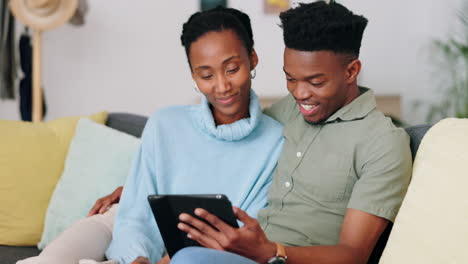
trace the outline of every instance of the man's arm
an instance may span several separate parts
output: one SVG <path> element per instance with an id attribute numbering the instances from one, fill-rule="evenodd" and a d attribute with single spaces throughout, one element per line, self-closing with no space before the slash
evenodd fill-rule
<path id="1" fill-rule="evenodd" d="M 202 209 L 197 209 L 195 213 L 200 217 L 212 224 L 217 229 L 214 229 L 205 223 L 187 214 L 183 214 L 179 217 L 183 223 L 179 224 L 179 228 L 187 232 L 191 238 L 195 240 L 205 247 L 229 251 L 249 258 L 260 263 L 265 263 L 276 254 L 276 247 L 274 242 L 268 240 L 265 234 L 257 221 L 238 208 L 234 208 L 234 211 L 239 220 L 245 225 L 237 229 L 231 227 L 212 214 Z M 345 216 L 338 244 L 327 246 L 286 247 L 286 253 L 288 257 L 287 264 L 313 263 L 336 264 L 365 264 L 371 253 L 378 239 L 388 224 L 388 220 L 354 209 L 348 209 Z"/>
<path id="2" fill-rule="evenodd" d="M 336 264 L 340 263 L 353 264 L 362 264 L 366 263 L 374 248 L 378 239 L 388 224 L 388 220 L 354 209 L 348 209 L 346 213 L 340 235 L 340 239 L 337 245 L 325 246 L 295 247 L 286 247 L 286 250 L 288 258 L 287 263 L 313 263 Z"/>
<path id="3" fill-rule="evenodd" d="M 120 201 L 121 193 L 122 195 L 123 186 L 118 186 L 112 193 L 97 200 L 95 204 L 88 214 L 88 217 L 97 214 L 103 214 L 107 211 L 108 211 L 111 205 L 119 202 Z"/>
<path id="4" fill-rule="evenodd" d="M 296 107 L 297 107 L 293 97 L 291 95 L 287 95 L 279 100 L 269 107 L 265 108 L 263 111 L 263 113 L 271 117 L 279 122 L 284 125 L 290 117 L 293 112 L 295 106 Z"/>
<path id="5" fill-rule="evenodd" d="M 407 189 L 411 175 L 412 169 L 408 135 L 402 130 L 394 128 L 382 134 L 377 134 L 372 138 L 367 140 L 367 144 L 360 148 L 361 159 L 359 180 L 355 183 L 341 229 L 338 245 L 299 248 L 287 247 L 288 257 L 288 263 L 305 263 L 309 260 L 314 263 L 366 263 L 376 244 L 389 222 L 394 220 Z"/>

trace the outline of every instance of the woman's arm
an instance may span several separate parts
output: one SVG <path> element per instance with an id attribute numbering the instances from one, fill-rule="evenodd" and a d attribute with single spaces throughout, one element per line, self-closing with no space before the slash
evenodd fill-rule
<path id="1" fill-rule="evenodd" d="M 148 194 L 158 194 L 157 184 L 155 148 L 158 135 L 156 120 L 152 117 L 148 122 L 143 133 L 141 145 L 135 159 L 131 172 L 126 181 L 119 204 L 119 207 L 114 226 L 112 242 L 106 252 L 107 259 L 113 259 L 117 260 L 122 264 L 128 264 L 133 262 L 139 257 L 147 257 L 153 263 L 160 259 L 164 251 L 164 244 L 159 233 L 156 223 L 147 199 Z"/>

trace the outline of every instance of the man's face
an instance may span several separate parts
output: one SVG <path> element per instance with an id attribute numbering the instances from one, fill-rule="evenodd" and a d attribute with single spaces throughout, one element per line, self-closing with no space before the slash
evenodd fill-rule
<path id="1" fill-rule="evenodd" d="M 330 51 L 315 51 L 311 52 L 294 50 L 295 49 L 285 48 L 284 55 L 284 71 L 286 75 L 287 83 L 287 88 L 296 100 L 299 109 L 307 122 L 314 123 L 318 123 L 324 121 L 339 109 L 354 99 L 350 89 L 350 85 L 351 81 L 349 77 L 348 64 L 345 62 L 344 55 L 340 55 Z"/>

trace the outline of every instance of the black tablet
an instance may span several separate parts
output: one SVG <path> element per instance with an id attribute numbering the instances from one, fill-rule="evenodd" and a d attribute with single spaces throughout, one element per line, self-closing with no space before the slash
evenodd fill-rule
<path id="1" fill-rule="evenodd" d="M 231 203 L 225 195 L 219 194 L 214 194 L 210 195 L 152 195 L 148 196 L 148 200 L 165 245 L 167 251 L 170 257 L 171 257 L 179 250 L 185 247 L 192 246 L 200 246 L 197 242 L 187 237 L 187 233 L 177 228 L 178 223 L 180 223 L 179 216 L 182 213 L 186 213 L 198 218 L 194 213 L 195 208 L 202 208 L 219 217 L 220 219 L 234 227 L 238 227 L 237 221 L 233 211 Z"/>

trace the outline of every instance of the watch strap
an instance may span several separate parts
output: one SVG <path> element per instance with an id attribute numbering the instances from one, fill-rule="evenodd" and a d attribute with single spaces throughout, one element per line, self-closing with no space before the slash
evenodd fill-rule
<path id="1" fill-rule="evenodd" d="M 277 257 L 281 257 L 285 259 L 287 259 L 285 247 L 282 244 L 275 242 L 277 249 L 276 255 Z"/>

